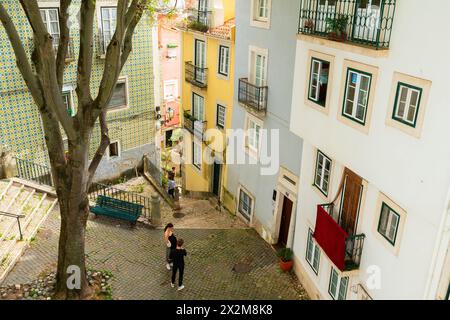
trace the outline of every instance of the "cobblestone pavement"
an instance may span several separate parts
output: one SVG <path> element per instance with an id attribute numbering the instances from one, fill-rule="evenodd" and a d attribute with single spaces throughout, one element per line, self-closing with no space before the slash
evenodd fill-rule
<path id="1" fill-rule="evenodd" d="M 133 229 L 123 222 L 100 217 L 88 222 L 86 252 L 88 256 L 88 266 L 101 270 L 111 270 L 114 275 L 112 286 L 114 299 L 210 299 L 219 300 L 242 299 L 307 299 L 306 294 L 293 274 L 280 272 L 273 248 L 265 242 L 251 229 L 176 229 L 177 236 L 185 239 L 185 246 L 188 252 L 186 259 L 185 282 L 186 289 L 180 292 L 170 286 L 170 273 L 165 267 L 164 261 L 165 249 L 162 239 L 162 230 L 138 226 Z M 56 266 L 59 219 L 58 214 L 52 213 L 44 224 L 34 241 L 5 280 L 3 285 L 29 282 L 35 279 L 40 273 L 53 270 Z M 243 263 L 250 268 L 249 273 L 238 273 L 232 269 L 238 263 Z"/>

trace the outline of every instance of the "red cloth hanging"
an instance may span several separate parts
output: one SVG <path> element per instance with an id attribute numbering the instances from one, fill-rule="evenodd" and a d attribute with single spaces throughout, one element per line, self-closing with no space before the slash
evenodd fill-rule
<path id="1" fill-rule="evenodd" d="M 330 215 L 325 210 L 322 206 L 318 205 L 317 208 L 317 212 L 315 229 L 313 237 L 332 262 L 343 272 L 345 268 L 345 254 L 346 240 L 348 235 Z"/>

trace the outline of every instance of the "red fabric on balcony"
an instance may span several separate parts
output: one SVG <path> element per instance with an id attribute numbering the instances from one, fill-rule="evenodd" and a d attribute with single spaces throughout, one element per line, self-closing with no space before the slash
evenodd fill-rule
<path id="1" fill-rule="evenodd" d="M 317 210 L 316 222 L 314 234 L 314 238 L 333 263 L 342 271 L 345 269 L 345 245 L 348 235 L 334 220 L 325 210 L 322 206 L 318 205 Z"/>

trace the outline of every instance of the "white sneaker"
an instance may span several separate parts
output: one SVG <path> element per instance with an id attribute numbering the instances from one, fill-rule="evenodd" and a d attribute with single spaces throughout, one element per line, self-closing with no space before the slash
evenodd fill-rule
<path id="1" fill-rule="evenodd" d="M 186 287 L 183 285 L 177 288 L 179 289 L 176 290 L 180 291 L 184 289 Z"/>
<path id="2" fill-rule="evenodd" d="M 167 263 L 166 266 L 167 270 L 171 270 L 171 267 L 169 263 Z"/>
<path id="3" fill-rule="evenodd" d="M 175 284 L 171 283 L 171 287 L 174 288 L 175 286 Z"/>

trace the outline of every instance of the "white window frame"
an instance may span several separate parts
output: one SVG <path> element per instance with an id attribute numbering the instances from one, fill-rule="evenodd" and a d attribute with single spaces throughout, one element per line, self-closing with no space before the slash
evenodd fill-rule
<path id="1" fill-rule="evenodd" d="M 195 141 L 195 138 L 192 143 L 192 154 L 193 166 L 200 171 L 202 170 L 202 143 Z"/>
<path id="2" fill-rule="evenodd" d="M 216 106 L 216 126 L 220 129 L 225 129 L 226 121 L 226 106 L 220 103 L 217 103 Z M 223 110 L 223 123 L 219 123 L 220 108 L 224 109 Z"/>
<path id="3" fill-rule="evenodd" d="M 271 8 L 272 0 L 251 0 L 250 21 L 250 25 L 254 27 L 269 29 L 270 28 L 271 14 Z M 261 6 L 260 5 L 262 1 L 263 3 L 264 1 L 266 10 L 267 16 L 261 16 L 260 14 L 261 10 Z"/>
<path id="4" fill-rule="evenodd" d="M 377 230 L 382 237 L 383 237 L 394 247 L 396 243 L 401 221 L 401 215 L 394 210 L 390 205 L 385 202 L 383 202 L 381 207 L 381 211 L 379 217 L 379 221 L 378 225 Z M 382 222 L 382 217 L 384 208 L 388 209 L 388 214 L 385 231 L 384 233 L 380 231 L 380 227 Z M 390 236 L 391 231 L 395 232 L 394 233 L 392 239 Z M 393 223 L 395 219 L 395 224 Z"/>
<path id="5" fill-rule="evenodd" d="M 192 92 L 192 116 L 196 118 L 199 121 L 204 121 L 205 117 L 205 97 L 195 92 Z M 196 97 L 199 97 L 197 101 L 202 101 L 202 103 L 200 104 L 196 103 Z M 198 113 L 202 113 L 199 115 L 202 117 L 198 117 Z M 200 110 L 196 111 L 197 107 Z"/>
<path id="6" fill-rule="evenodd" d="M 268 75 L 268 49 L 256 47 L 254 46 L 249 46 L 249 52 L 248 77 L 249 81 L 253 84 L 257 85 L 256 82 L 256 72 L 257 66 L 256 68 L 257 55 L 261 56 L 265 58 L 265 62 L 264 67 L 261 71 L 263 74 L 262 81 L 263 82 L 258 85 L 263 85 L 261 86 L 267 85 Z"/>
<path id="7" fill-rule="evenodd" d="M 236 210 L 239 215 L 246 221 L 250 224 L 252 223 L 253 216 L 255 204 L 255 199 L 251 193 L 247 191 L 244 187 L 240 185 L 238 188 L 237 206 Z M 249 208 L 248 216 L 247 217 L 247 213 L 242 213 L 240 210 L 241 196 L 241 192 L 245 194 L 247 198 L 251 200 L 251 202 Z"/>
<path id="8" fill-rule="evenodd" d="M 365 72 L 351 68 L 346 68 L 346 77 L 345 92 L 344 99 L 342 107 L 342 115 L 364 126 L 366 125 L 367 115 L 368 115 L 369 103 L 371 91 L 373 76 Z M 348 100 L 349 86 L 350 86 L 352 74 L 356 75 L 357 78 L 355 86 L 355 94 L 353 100 Z M 363 90 L 361 87 L 361 79 L 366 76 L 369 79 L 367 91 Z M 366 92 L 367 96 L 366 98 L 365 105 L 359 103 L 359 99 L 361 92 Z M 358 108 L 362 107 L 364 110 L 364 116 L 362 120 L 357 118 L 357 114 Z M 351 114 L 346 112 L 347 101 L 352 101 L 353 105 Z"/>
<path id="9" fill-rule="evenodd" d="M 415 128 L 417 122 L 421 100 L 423 89 L 411 86 L 404 83 L 399 82 L 397 86 L 397 90 L 396 103 L 394 109 L 393 119 L 400 122 L 411 126 Z M 412 121 L 408 120 L 409 112 L 411 108 L 411 100 L 413 92 L 417 92 L 417 100 L 414 106 L 415 110 L 414 112 L 414 116 Z M 406 89 L 407 91 L 406 101 L 404 101 L 405 107 L 403 116 L 399 116 L 399 105 L 400 107 L 402 89 Z"/>
<path id="10" fill-rule="evenodd" d="M 261 149 L 261 131 L 263 128 L 263 123 L 258 119 L 254 117 L 250 116 L 247 117 L 246 126 L 246 141 L 245 146 L 247 151 L 248 150 L 250 154 L 256 157 L 258 157 L 260 149 Z M 256 130 L 256 127 L 259 127 L 259 130 Z M 256 141 L 256 146 L 255 144 Z"/>
<path id="11" fill-rule="evenodd" d="M 225 77 L 229 77 L 230 65 L 231 57 L 230 55 L 231 51 L 229 46 L 221 44 L 219 44 L 219 50 L 218 61 L 219 59 L 218 66 L 218 74 L 221 76 Z M 225 60 L 224 56 L 226 52 L 226 58 Z"/>
<path id="12" fill-rule="evenodd" d="M 308 263 L 316 275 L 318 275 L 320 267 L 320 256 L 321 254 L 319 246 L 316 243 L 313 237 L 313 232 L 309 227 L 308 229 L 306 253 L 306 254 L 305 258 Z"/>
<path id="13" fill-rule="evenodd" d="M 50 6 L 42 6 L 40 2 L 39 7 L 40 13 L 44 12 L 46 18 L 44 22 L 44 18 L 43 20 L 44 24 L 45 25 L 48 32 L 53 38 L 57 33 L 58 41 L 53 41 L 52 46 L 55 53 L 56 55 L 58 48 L 61 33 L 59 23 L 59 3 L 58 5 Z M 52 21 L 57 23 L 58 32 L 56 33 L 52 32 L 50 25 L 50 22 L 49 17 L 50 19 L 49 11 L 52 11 L 55 10 L 57 15 L 57 21 Z"/>
<path id="14" fill-rule="evenodd" d="M 126 104 L 121 106 L 107 107 L 108 112 L 120 111 L 129 107 L 129 93 L 128 78 L 127 76 L 119 77 L 119 78 L 116 83 L 125 83 L 125 96 Z"/>
<path id="15" fill-rule="evenodd" d="M 330 158 L 321 151 L 317 149 L 316 156 L 316 162 L 314 174 L 314 186 L 326 196 L 328 196 L 328 193 L 330 185 L 332 166 L 333 162 L 331 158 Z M 326 169 L 326 162 L 329 162 L 329 169 L 330 167 L 328 174 L 327 188 L 325 190 L 324 186 Z M 322 158 L 323 159 L 322 168 L 323 169 L 319 170 L 320 158 Z M 320 182 L 318 185 L 317 182 L 318 175 L 320 178 Z"/>
<path id="16" fill-rule="evenodd" d="M 327 104 L 328 96 L 328 90 L 330 83 L 330 72 L 331 62 L 327 61 L 315 57 L 311 57 L 311 64 L 308 88 L 308 99 L 321 107 L 325 108 Z M 323 64 L 324 62 L 328 63 L 329 67 L 328 71 L 327 88 L 326 96 L 324 105 L 319 104 L 320 90 L 320 76 L 322 72 L 323 68 Z M 315 75 L 314 71 L 315 63 L 319 64 L 318 65 L 317 82 L 316 91 L 316 95 L 312 97 L 313 79 L 314 75 Z"/>
<path id="17" fill-rule="evenodd" d="M 344 277 L 341 276 L 338 271 L 337 272 L 333 266 L 331 268 L 329 283 L 328 290 L 329 295 L 334 299 L 332 300 L 346 300 L 349 284 L 349 278 L 348 276 Z M 331 288 L 332 286 L 334 276 L 336 277 L 336 281 L 335 292 L 332 292 Z"/>
<path id="18" fill-rule="evenodd" d="M 110 159 L 116 159 L 121 157 L 121 151 L 122 153 L 120 141 L 118 140 L 114 140 L 112 141 L 111 141 L 108 147 L 107 151 L 107 158 Z M 118 156 L 111 156 L 110 153 L 111 153 L 110 148 L 111 145 L 115 143 L 117 143 Z"/>
<path id="19" fill-rule="evenodd" d="M 175 79 L 171 80 L 165 80 L 164 83 L 164 100 L 169 101 L 173 101 L 177 99 L 178 97 L 178 81 Z M 174 87 L 172 96 L 168 95 L 169 90 L 168 92 L 167 88 L 168 86 L 172 86 Z"/>

